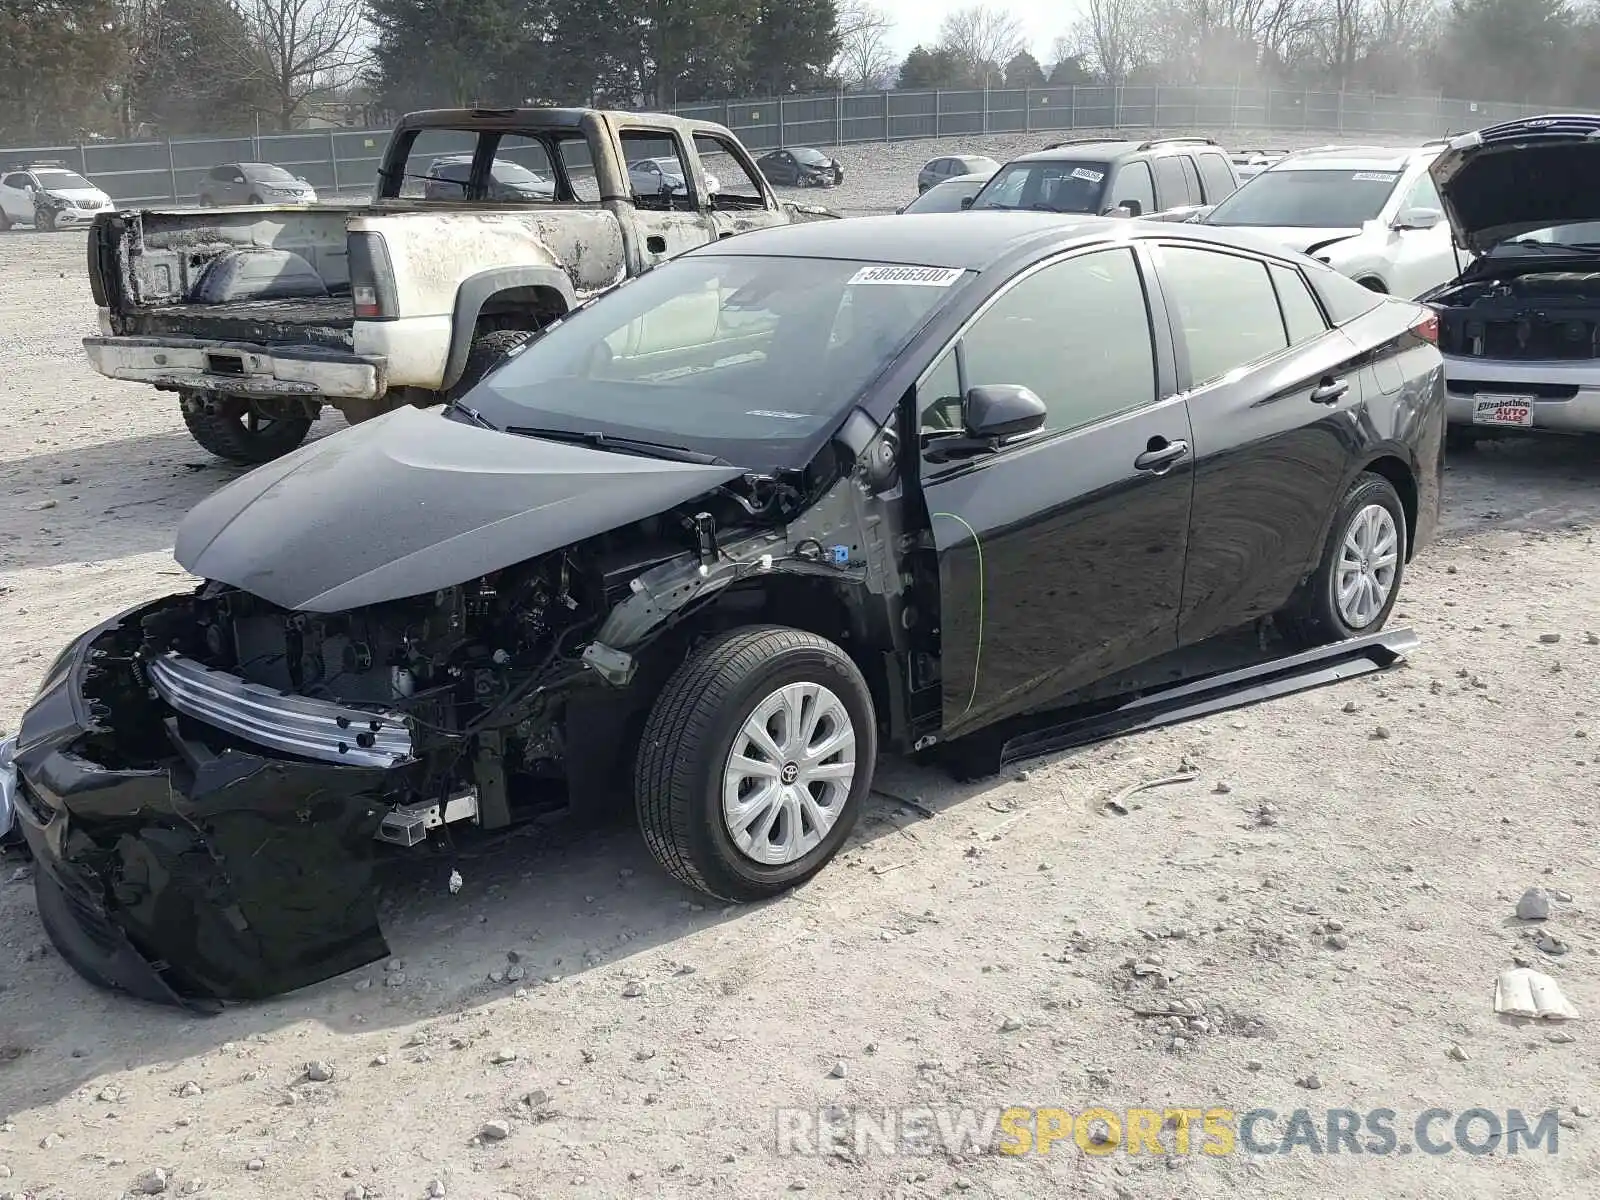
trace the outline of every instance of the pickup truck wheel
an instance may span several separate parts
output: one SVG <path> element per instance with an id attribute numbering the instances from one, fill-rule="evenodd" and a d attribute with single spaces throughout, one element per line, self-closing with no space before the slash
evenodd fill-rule
<path id="1" fill-rule="evenodd" d="M 533 331 L 510 329 L 488 331 L 477 335 L 472 343 L 460 377 L 450 391 L 450 399 L 461 398 L 510 353 L 534 336 Z"/>
<path id="2" fill-rule="evenodd" d="M 1383 628 L 1397 600 L 1405 572 L 1407 527 L 1405 510 L 1392 482 L 1376 473 L 1363 473 L 1357 478 L 1338 509 L 1320 563 L 1287 627 L 1292 640 L 1306 647 L 1377 633 Z"/>
<path id="3" fill-rule="evenodd" d="M 779 626 L 754 626 L 722 633 L 695 650 L 671 677 L 656 700 L 643 730 L 635 765 L 635 796 L 641 832 L 654 858 L 682 883 L 721 900 L 756 901 L 792 888 L 818 872 L 845 843 L 870 790 L 876 755 L 876 723 L 870 691 L 858 668 L 838 645 L 811 633 Z"/>
<path id="4" fill-rule="evenodd" d="M 269 414 L 245 399 L 237 397 L 209 397 L 193 392 L 183 392 L 180 397 L 184 422 L 197 443 L 216 456 L 241 465 L 253 466 L 274 460 L 297 448 L 308 434 L 313 419 L 302 415 Z"/>

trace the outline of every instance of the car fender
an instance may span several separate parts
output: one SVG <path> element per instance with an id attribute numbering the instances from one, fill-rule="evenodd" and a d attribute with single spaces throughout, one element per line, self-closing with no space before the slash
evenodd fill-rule
<path id="1" fill-rule="evenodd" d="M 450 346 L 443 376 L 443 385 L 446 389 L 459 380 L 469 354 L 479 315 L 486 303 L 497 294 L 517 288 L 537 287 L 553 291 L 560 295 L 566 311 L 573 309 L 578 302 L 571 280 L 565 271 L 553 265 L 529 264 L 484 270 L 465 279 L 458 289 L 454 310 Z"/>
<path id="2" fill-rule="evenodd" d="M 1373 245 L 1369 234 L 1363 233 L 1345 239 L 1312 247 L 1307 251 L 1311 256 L 1318 258 L 1349 278 L 1357 280 L 1370 278 L 1376 280 L 1386 293 L 1389 287 L 1387 276 L 1391 264 L 1387 257 Z"/>

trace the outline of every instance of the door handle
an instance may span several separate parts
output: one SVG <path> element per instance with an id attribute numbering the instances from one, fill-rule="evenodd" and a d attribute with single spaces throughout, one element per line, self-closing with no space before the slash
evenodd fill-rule
<path id="1" fill-rule="evenodd" d="M 661 235 L 649 235 L 646 239 L 646 248 L 648 252 L 655 253 L 665 253 L 666 249 L 666 239 Z"/>
<path id="2" fill-rule="evenodd" d="M 1343 378 L 1325 377 L 1319 385 L 1310 394 L 1310 400 L 1315 403 L 1324 404 L 1334 404 L 1349 392 L 1349 382 Z"/>
<path id="3" fill-rule="evenodd" d="M 1158 474 L 1163 473 L 1189 453 L 1189 446 L 1186 441 L 1178 440 L 1163 443 L 1160 447 L 1153 446 L 1142 453 L 1133 461 L 1136 469 Z"/>

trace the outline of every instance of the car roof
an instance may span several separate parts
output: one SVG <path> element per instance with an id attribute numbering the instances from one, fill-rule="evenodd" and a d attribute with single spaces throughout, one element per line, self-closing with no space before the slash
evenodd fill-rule
<path id="1" fill-rule="evenodd" d="M 1439 150 L 1433 147 L 1327 146 L 1292 152 L 1269 166 L 1269 170 L 1308 170 L 1315 169 L 1338 170 L 1371 170 L 1402 171 L 1422 157 L 1432 158 Z"/>
<path id="2" fill-rule="evenodd" d="M 1134 228 L 1142 236 L 1172 237 L 1236 247 L 1284 260 L 1297 259 L 1274 241 L 1242 231 L 1194 224 L 1136 223 L 1123 218 L 1070 215 L 1043 212 L 971 211 L 931 214 L 865 216 L 840 220 L 820 220 L 754 230 L 686 252 L 682 257 L 698 255 L 757 255 L 777 257 L 845 259 L 899 265 L 929 266 L 981 271 L 1016 252 L 1032 248 L 1042 253 L 1103 240 Z"/>

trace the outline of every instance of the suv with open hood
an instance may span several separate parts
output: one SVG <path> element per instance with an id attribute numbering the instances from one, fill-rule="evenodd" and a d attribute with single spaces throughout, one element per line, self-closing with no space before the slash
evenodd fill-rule
<path id="1" fill-rule="evenodd" d="M 1421 298 L 1441 314 L 1440 346 L 1445 355 L 1451 440 L 1457 447 L 1505 429 L 1600 433 L 1600 116 L 1549 115 L 1504 123 L 1453 138 L 1430 169 L 1457 240 L 1478 257 L 1457 279 Z"/>

